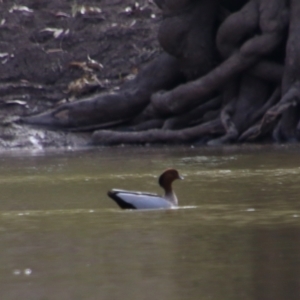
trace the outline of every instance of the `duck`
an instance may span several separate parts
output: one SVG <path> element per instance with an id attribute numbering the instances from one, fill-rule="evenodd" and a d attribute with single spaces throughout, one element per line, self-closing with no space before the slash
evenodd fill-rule
<path id="1" fill-rule="evenodd" d="M 180 180 L 184 179 L 179 173 L 176 169 L 169 168 L 162 173 L 159 177 L 158 182 L 160 186 L 164 189 L 164 195 L 162 196 L 155 194 L 146 192 L 132 191 L 117 189 L 113 189 L 108 191 L 107 195 L 111 198 L 118 204 L 121 209 L 168 209 L 173 208 L 178 206 L 178 200 L 176 195 L 172 188 L 172 184 L 174 180 L 178 179 Z"/>

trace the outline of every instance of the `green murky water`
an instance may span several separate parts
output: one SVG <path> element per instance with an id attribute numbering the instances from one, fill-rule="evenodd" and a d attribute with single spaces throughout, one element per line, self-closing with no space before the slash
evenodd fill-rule
<path id="1" fill-rule="evenodd" d="M 97 150 L 59 153 L 23 153 L 1 154 L 0 159 L 0 299 L 28 299 L 32 300 L 61 299 L 88 299 L 162 299 L 166 300 L 187 299 L 261 299 L 265 300 L 300 299 L 300 147 L 258 147 L 197 148 L 106 148 Z M 109 188 L 119 188 L 160 192 L 156 177 L 167 167 L 176 167 L 186 179 L 173 184 L 180 202 L 180 209 L 164 211 L 122 211 L 105 195 Z"/>

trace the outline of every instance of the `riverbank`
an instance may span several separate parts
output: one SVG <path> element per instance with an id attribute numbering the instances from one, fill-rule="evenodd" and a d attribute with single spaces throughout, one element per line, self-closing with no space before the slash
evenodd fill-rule
<path id="1" fill-rule="evenodd" d="M 56 0 L 50 1 L 21 0 L 18 4 L 5 1 L 0 6 L 0 32 L 1 36 L 0 51 L 0 150 L 19 148 L 30 149 L 50 147 L 80 147 L 86 144 L 90 138 L 90 133 L 82 133 L 51 131 L 44 128 L 35 128 L 14 123 L 19 117 L 35 114 L 50 109 L 63 102 L 74 101 L 96 93 L 104 93 L 117 88 L 125 81 L 133 78 L 142 66 L 153 59 L 159 51 L 156 35 L 161 16 L 158 9 L 152 1 L 106 0 L 100 2 L 91 0 L 79 1 Z"/>

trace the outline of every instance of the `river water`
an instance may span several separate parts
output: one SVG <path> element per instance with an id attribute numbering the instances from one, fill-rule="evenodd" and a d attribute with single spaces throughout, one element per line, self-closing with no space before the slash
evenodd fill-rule
<path id="1" fill-rule="evenodd" d="M 80 300 L 151 299 L 178 300 L 184 299 L 225 300 L 246 299 L 265 300 L 300 299 L 300 146 L 260 146 L 219 148 L 157 147 L 122 147 L 80 151 L 21 153 L 17 152 L 0 154 L 0 299 L 27 299 L 32 300 L 61 299 Z M 108 189 L 115 188 L 138 190 L 161 193 L 157 183 L 157 176 L 168 167 L 176 167 L 186 179 L 173 183 L 181 206 L 177 209 L 148 211 L 122 211 L 106 195 Z"/>

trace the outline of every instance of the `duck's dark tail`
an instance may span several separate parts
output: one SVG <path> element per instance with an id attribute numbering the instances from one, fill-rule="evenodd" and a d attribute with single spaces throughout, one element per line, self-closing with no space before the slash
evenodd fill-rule
<path id="1" fill-rule="evenodd" d="M 112 190 L 108 191 L 107 195 L 115 201 L 120 207 L 120 208 L 125 209 L 136 209 L 136 207 L 135 207 L 131 204 L 125 201 L 118 196 L 119 192 L 120 191 L 115 191 Z"/>

